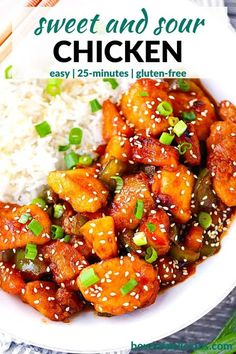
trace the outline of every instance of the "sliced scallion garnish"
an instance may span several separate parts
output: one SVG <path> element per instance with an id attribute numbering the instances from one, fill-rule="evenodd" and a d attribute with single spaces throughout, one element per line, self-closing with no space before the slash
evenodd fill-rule
<path id="1" fill-rule="evenodd" d="M 143 215 L 144 209 L 144 202 L 141 200 L 137 200 L 135 210 L 135 215 L 136 219 L 137 219 L 141 220 Z"/>
<path id="2" fill-rule="evenodd" d="M 25 259 L 26 259 L 34 261 L 37 256 L 38 251 L 37 249 L 37 245 L 29 243 L 29 244 L 26 245 L 25 252 Z"/>
<path id="3" fill-rule="evenodd" d="M 88 287 L 97 283 L 100 279 L 95 273 L 93 268 L 89 268 L 84 270 L 82 270 L 84 271 L 80 274 L 79 279 L 83 286 L 87 288 Z"/>
<path id="4" fill-rule="evenodd" d="M 146 236 L 144 232 L 137 232 L 134 234 L 133 241 L 137 246 L 142 246 L 147 245 L 147 240 Z"/>
<path id="5" fill-rule="evenodd" d="M 138 284 L 138 282 L 134 279 L 130 279 L 128 282 L 121 287 L 120 291 L 122 295 L 126 295 L 132 291 Z"/>
<path id="6" fill-rule="evenodd" d="M 147 248 L 145 258 L 146 262 L 151 263 L 155 262 L 157 260 L 158 256 L 156 250 L 152 247 L 151 246 Z"/>
<path id="7" fill-rule="evenodd" d="M 113 177 L 109 177 L 117 182 L 116 183 L 115 193 L 120 193 L 120 192 L 123 187 L 124 183 L 123 179 L 119 176 L 111 176 Z"/>
<path id="8" fill-rule="evenodd" d="M 119 85 L 116 79 L 112 78 L 104 78 L 103 80 L 104 82 L 108 82 L 111 86 L 113 90 L 117 88 Z"/>
<path id="9" fill-rule="evenodd" d="M 51 134 L 52 130 L 51 132 L 51 127 L 47 121 L 45 121 L 41 123 L 36 125 L 35 126 L 36 131 L 40 137 L 41 138 L 43 138 L 50 134 Z"/>
<path id="10" fill-rule="evenodd" d="M 29 226 L 27 226 L 30 231 L 36 236 L 38 237 L 42 232 L 43 231 L 43 227 L 40 222 L 36 221 L 38 220 L 33 219 L 28 225 Z"/>
<path id="11" fill-rule="evenodd" d="M 90 101 L 90 105 L 92 113 L 96 113 L 98 111 L 102 109 L 102 107 L 98 101 L 99 100 L 95 99 Z"/>

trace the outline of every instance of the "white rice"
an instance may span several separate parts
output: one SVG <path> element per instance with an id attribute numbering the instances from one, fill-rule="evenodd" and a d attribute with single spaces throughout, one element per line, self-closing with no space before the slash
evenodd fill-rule
<path id="1" fill-rule="evenodd" d="M 101 103 L 110 96 L 117 100 L 121 90 L 121 84 L 116 90 L 112 90 L 109 83 L 105 83 L 101 80 L 71 81 L 64 82 L 62 86 L 62 94 L 55 97 L 46 97 L 44 93 L 45 81 L 15 82 L 6 79 L 0 83 L 0 201 L 27 204 L 40 193 L 46 184 L 47 175 L 51 171 L 65 168 L 64 161 L 64 153 L 58 151 L 58 145 L 68 145 L 68 136 L 72 127 L 81 127 L 83 131 L 83 138 L 80 148 L 72 148 L 80 154 L 89 153 L 102 142 L 101 127 L 101 121 L 102 115 L 101 111 L 93 114 L 91 112 L 89 101 L 96 98 Z M 51 125 L 52 133 L 44 138 L 40 138 L 35 129 L 35 125 L 46 120 Z"/>

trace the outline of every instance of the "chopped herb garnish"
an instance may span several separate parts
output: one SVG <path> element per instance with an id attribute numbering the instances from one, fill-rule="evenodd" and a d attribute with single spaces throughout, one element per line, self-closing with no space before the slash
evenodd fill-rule
<path id="1" fill-rule="evenodd" d="M 12 74 L 12 70 L 13 66 L 12 65 L 8 66 L 5 70 L 5 79 L 12 79 L 13 75 Z"/>
<path id="2" fill-rule="evenodd" d="M 120 193 L 120 192 L 123 187 L 124 183 L 123 179 L 119 176 L 114 176 L 110 177 L 110 178 L 115 180 L 116 182 L 116 186 L 115 193 Z"/>
<path id="3" fill-rule="evenodd" d="M 177 117 L 170 116 L 168 119 L 168 122 L 171 127 L 173 127 L 179 122 L 179 118 Z"/>
<path id="4" fill-rule="evenodd" d="M 42 233 L 43 229 L 43 227 L 37 220 L 33 219 L 28 225 L 29 226 L 27 226 L 30 231 L 36 236 L 38 236 Z"/>
<path id="5" fill-rule="evenodd" d="M 211 226 L 212 222 L 212 218 L 210 214 L 206 212 L 200 212 L 198 216 L 198 220 L 200 225 L 206 230 L 207 229 Z"/>
<path id="6" fill-rule="evenodd" d="M 151 232 L 155 232 L 156 230 L 156 225 L 152 224 L 154 223 L 147 222 L 147 224 L 146 224 L 149 231 Z"/>
<path id="7" fill-rule="evenodd" d="M 170 133 L 163 132 L 160 137 L 159 139 L 160 143 L 167 145 L 171 145 L 171 144 L 174 139 L 174 135 L 168 134 Z"/>
<path id="8" fill-rule="evenodd" d="M 196 120 L 196 116 L 194 112 L 192 111 L 188 112 L 182 112 L 182 116 L 183 120 L 188 121 L 192 121 Z"/>
<path id="9" fill-rule="evenodd" d="M 51 228 L 51 238 L 54 240 L 58 239 L 62 239 L 64 236 L 64 231 L 61 226 L 56 225 L 52 225 Z"/>
<path id="10" fill-rule="evenodd" d="M 69 235 L 65 235 L 63 241 L 66 243 L 70 242 L 71 236 Z"/>
<path id="11" fill-rule="evenodd" d="M 130 279 L 128 282 L 121 287 L 120 291 L 122 295 L 126 295 L 132 291 L 138 284 L 138 282 L 134 279 Z"/>
<path id="12" fill-rule="evenodd" d="M 83 133 L 82 129 L 80 128 L 72 128 L 69 135 L 69 143 L 73 145 L 80 145 L 81 141 L 82 141 Z"/>
<path id="13" fill-rule="evenodd" d="M 172 105 L 168 102 L 166 101 L 164 101 L 160 103 L 157 108 L 158 113 L 163 116 L 168 116 L 173 113 L 173 109 Z"/>
<path id="14" fill-rule="evenodd" d="M 158 256 L 156 250 L 152 247 L 148 247 L 146 251 L 146 253 L 145 258 L 146 262 L 151 263 L 155 262 L 157 260 Z"/>
<path id="15" fill-rule="evenodd" d="M 32 219 L 32 217 L 29 213 L 26 213 L 22 214 L 18 220 L 18 222 L 22 224 L 26 224 L 28 221 Z"/>
<path id="16" fill-rule="evenodd" d="M 192 144 L 187 142 L 184 142 L 179 145 L 178 146 L 178 150 L 180 155 L 184 155 L 187 151 L 192 149 Z"/>
<path id="17" fill-rule="evenodd" d="M 137 246 L 143 246 L 147 244 L 147 240 L 146 236 L 144 232 L 137 232 L 134 234 L 133 241 Z"/>
<path id="18" fill-rule="evenodd" d="M 179 138 L 186 130 L 187 128 L 187 126 L 184 122 L 184 121 L 181 120 L 174 126 L 173 131 Z"/>
<path id="19" fill-rule="evenodd" d="M 43 138 L 50 134 L 51 134 L 52 130 L 51 132 L 51 127 L 47 121 L 45 121 L 41 123 L 36 125 L 35 126 L 36 131 L 40 137 L 41 138 Z"/>
<path id="20" fill-rule="evenodd" d="M 104 82 L 108 82 L 111 86 L 113 90 L 117 88 L 119 85 L 116 79 L 112 78 L 104 78 L 103 80 Z"/>
<path id="21" fill-rule="evenodd" d="M 66 145 L 59 145 L 58 148 L 59 153 L 60 152 L 64 152 L 70 149 L 70 144 Z"/>
<path id="22" fill-rule="evenodd" d="M 64 158 L 66 166 L 69 169 L 71 169 L 77 165 L 78 165 L 79 161 L 79 155 L 74 152 L 70 152 L 72 153 L 66 154 Z"/>
<path id="23" fill-rule="evenodd" d="M 89 166 L 93 163 L 93 158 L 91 156 L 87 155 L 82 155 L 84 156 L 80 156 L 79 159 L 79 163 L 80 165 Z"/>
<path id="24" fill-rule="evenodd" d="M 64 213 L 64 209 L 63 205 L 59 204 L 55 204 L 57 205 L 54 205 L 54 215 L 53 213 L 54 218 L 58 219 L 61 218 Z"/>
<path id="25" fill-rule="evenodd" d="M 141 200 L 137 200 L 135 210 L 135 215 L 136 219 L 140 219 L 138 220 L 142 219 L 143 214 L 144 210 L 144 202 Z"/>
<path id="26" fill-rule="evenodd" d="M 38 246 L 34 244 L 30 244 L 30 243 L 26 245 L 25 252 L 25 259 L 31 260 L 34 261 L 37 256 L 38 252 L 37 247 Z"/>
<path id="27" fill-rule="evenodd" d="M 94 284 L 96 284 L 100 279 L 96 274 L 93 269 L 94 268 L 87 268 L 80 274 L 79 279 L 83 286 L 87 288 Z"/>
<path id="28" fill-rule="evenodd" d="M 180 79 L 178 79 L 178 85 L 181 91 L 186 92 L 188 92 L 190 89 L 190 84 L 188 80 Z"/>
<path id="29" fill-rule="evenodd" d="M 46 201 L 45 203 L 44 199 L 40 198 L 36 198 L 32 200 L 31 203 L 31 204 L 36 205 L 42 209 L 45 209 L 46 207 Z"/>
<path id="30" fill-rule="evenodd" d="M 98 101 L 99 100 L 95 99 L 90 101 L 90 105 L 92 113 L 96 113 L 98 111 L 102 109 L 102 107 Z"/>
<path id="31" fill-rule="evenodd" d="M 148 97 L 149 96 L 148 92 L 142 91 L 143 92 L 139 92 L 139 96 L 142 97 Z"/>

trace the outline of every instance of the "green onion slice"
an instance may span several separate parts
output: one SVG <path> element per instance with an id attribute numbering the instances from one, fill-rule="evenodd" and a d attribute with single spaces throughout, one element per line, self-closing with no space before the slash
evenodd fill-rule
<path id="1" fill-rule="evenodd" d="M 182 118 L 186 121 L 192 121 L 196 120 L 196 116 L 194 112 L 192 111 L 188 111 L 190 112 L 182 112 Z"/>
<path id="2" fill-rule="evenodd" d="M 133 241 L 137 246 L 142 246 L 147 245 L 147 240 L 146 236 L 144 232 L 137 232 L 134 234 Z"/>
<path id="3" fill-rule="evenodd" d="M 37 132 L 41 139 L 42 138 L 43 138 L 52 133 L 51 128 L 48 122 L 46 121 L 43 122 L 39 124 L 35 125 L 35 128 Z"/>
<path id="4" fill-rule="evenodd" d="M 135 210 L 135 215 L 136 219 L 140 219 L 138 220 L 142 219 L 143 214 L 144 210 L 144 202 L 141 200 L 137 200 Z"/>
<path id="5" fill-rule="evenodd" d="M 121 189 L 122 190 L 124 183 L 123 179 L 119 176 L 114 176 L 110 177 L 110 178 L 115 180 L 116 182 L 116 186 L 115 193 L 120 193 Z"/>
<path id="6" fill-rule="evenodd" d="M 63 80 L 60 78 L 51 78 L 49 79 L 48 79 L 47 83 L 48 85 L 61 86 Z"/>
<path id="7" fill-rule="evenodd" d="M 160 137 L 159 139 L 160 143 L 167 145 L 171 145 L 171 144 L 174 139 L 174 135 L 168 134 L 170 133 L 163 132 Z"/>
<path id="8" fill-rule="evenodd" d="M 12 79 L 13 75 L 12 74 L 12 68 L 13 68 L 11 64 L 10 66 L 8 66 L 5 70 L 5 79 Z"/>
<path id="9" fill-rule="evenodd" d="M 177 117 L 171 116 L 168 118 L 168 122 L 171 127 L 173 127 L 179 122 L 179 118 Z"/>
<path id="10" fill-rule="evenodd" d="M 179 138 L 186 130 L 187 128 L 187 126 L 184 121 L 181 120 L 174 126 L 173 131 Z"/>
<path id="11" fill-rule="evenodd" d="M 72 128 L 69 134 L 69 143 L 73 145 L 80 145 L 81 141 L 82 141 L 83 133 L 82 129 L 80 128 Z"/>
<path id="12" fill-rule="evenodd" d="M 153 247 L 152 248 L 151 246 L 147 248 L 145 258 L 146 262 L 151 263 L 155 262 L 157 260 L 158 256 L 157 252 L 156 251 Z"/>
<path id="13" fill-rule="evenodd" d="M 178 150 L 180 155 L 184 155 L 187 151 L 192 149 L 192 144 L 187 142 L 184 142 L 179 145 L 178 146 Z"/>
<path id="14" fill-rule="evenodd" d="M 58 219 L 61 218 L 64 213 L 64 209 L 63 205 L 59 204 L 55 204 L 57 205 L 54 205 L 54 212 L 53 214 L 54 218 Z"/>
<path id="15" fill-rule="evenodd" d="M 63 241 L 66 243 L 70 242 L 71 236 L 69 235 L 65 235 Z"/>
<path id="16" fill-rule="evenodd" d="M 178 85 L 181 91 L 186 92 L 188 92 L 190 89 L 190 84 L 188 80 L 180 79 L 178 79 Z"/>
<path id="17" fill-rule="evenodd" d="M 122 295 L 126 295 L 132 291 L 138 284 L 138 282 L 134 279 L 130 279 L 129 281 L 120 288 L 120 291 Z"/>
<path id="18" fill-rule="evenodd" d="M 80 165 L 89 166 L 93 163 L 93 158 L 91 156 L 87 155 L 82 155 L 84 156 L 80 156 L 79 159 L 79 163 Z"/>
<path id="19" fill-rule="evenodd" d="M 29 213 L 26 213 L 22 214 L 18 220 L 18 222 L 22 224 L 26 224 L 28 221 L 32 219 L 32 217 Z"/>
<path id="20" fill-rule="evenodd" d="M 111 86 L 113 90 L 117 88 L 119 85 L 116 79 L 112 78 L 105 78 L 104 77 L 103 82 L 108 82 Z"/>
<path id="21" fill-rule="evenodd" d="M 53 240 L 62 239 L 64 236 L 64 231 L 61 226 L 56 225 L 52 225 L 51 228 L 51 237 Z"/>
<path id="22" fill-rule="evenodd" d="M 46 201 L 45 203 L 44 199 L 40 198 L 36 198 L 32 200 L 31 203 L 31 204 L 36 205 L 42 209 L 45 209 L 46 207 Z"/>
<path id="23" fill-rule="evenodd" d="M 206 212 L 200 212 L 198 216 L 198 220 L 200 225 L 206 230 L 207 229 L 211 226 L 212 222 L 212 218 L 210 214 Z"/>
<path id="24" fill-rule="evenodd" d="M 142 92 L 139 92 L 139 96 L 142 97 L 148 97 L 149 95 L 149 93 L 144 91 L 140 91 Z"/>
<path id="25" fill-rule="evenodd" d="M 26 245 L 25 252 L 25 259 L 28 259 L 34 261 L 37 256 L 38 252 L 37 247 L 37 245 L 29 243 L 29 244 Z"/>
<path id="26" fill-rule="evenodd" d="M 57 85 L 48 84 L 45 89 L 45 92 L 51 96 L 54 97 L 61 94 L 61 88 Z"/>
<path id="27" fill-rule="evenodd" d="M 156 230 L 156 225 L 155 225 L 152 223 L 149 222 L 146 224 L 149 231 L 151 232 L 155 232 Z"/>
<path id="28" fill-rule="evenodd" d="M 38 236 L 42 233 L 43 229 L 43 227 L 37 220 L 33 219 L 28 225 L 29 226 L 27 226 L 30 231 L 36 236 Z"/>
<path id="29" fill-rule="evenodd" d="M 92 113 L 96 113 L 98 111 L 102 109 L 102 107 L 98 101 L 99 100 L 95 99 L 90 101 L 90 105 Z"/>
<path id="30" fill-rule="evenodd" d="M 168 102 L 166 101 L 161 102 L 158 106 L 157 109 L 157 111 L 158 111 L 160 115 L 164 116 L 168 116 L 172 114 L 173 113 L 173 109 L 172 105 Z"/>
<path id="31" fill-rule="evenodd" d="M 95 273 L 93 268 L 89 268 L 84 270 L 82 270 L 84 271 L 80 274 L 79 279 L 83 286 L 87 288 L 96 283 L 99 282 L 100 278 Z"/>
<path id="32" fill-rule="evenodd" d="M 69 154 L 65 155 L 64 159 L 65 161 L 66 166 L 68 169 L 72 169 L 74 167 L 79 163 L 79 155 L 74 152 L 70 152 Z"/>
<path id="33" fill-rule="evenodd" d="M 70 146 L 70 144 L 66 145 L 59 145 L 58 148 L 59 153 L 60 152 L 64 152 L 68 150 L 69 150 Z"/>

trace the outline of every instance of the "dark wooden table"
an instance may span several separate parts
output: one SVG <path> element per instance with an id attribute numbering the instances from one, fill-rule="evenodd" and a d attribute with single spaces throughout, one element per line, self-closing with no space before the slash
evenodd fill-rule
<path id="1" fill-rule="evenodd" d="M 158 343 L 201 343 L 205 344 L 209 342 L 216 337 L 220 330 L 227 321 L 232 314 L 236 309 L 236 287 L 228 297 L 213 310 L 201 319 L 185 329 L 171 336 L 166 338 Z M 154 349 L 156 350 L 135 351 L 130 353 L 135 354 L 154 354 L 158 353 L 163 354 L 176 354 L 191 353 L 191 351 L 175 350 L 160 350 Z M 226 0 L 225 3 L 228 7 L 228 13 L 232 24 L 236 29 L 236 0 Z M 236 44 L 233 45 L 236 47 Z"/>

